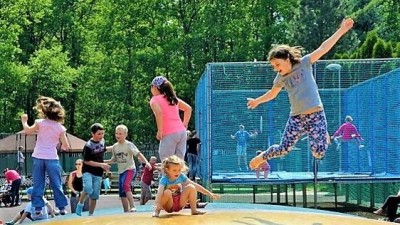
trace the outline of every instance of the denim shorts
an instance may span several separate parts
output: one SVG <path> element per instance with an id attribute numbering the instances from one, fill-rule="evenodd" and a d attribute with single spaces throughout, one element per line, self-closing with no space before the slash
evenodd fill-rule
<path id="1" fill-rule="evenodd" d="M 82 174 L 83 184 L 83 192 L 87 193 L 90 199 L 94 199 L 95 200 L 99 199 L 100 192 L 101 186 L 102 177 L 100 176 L 96 176 L 90 173 L 86 172 Z"/>

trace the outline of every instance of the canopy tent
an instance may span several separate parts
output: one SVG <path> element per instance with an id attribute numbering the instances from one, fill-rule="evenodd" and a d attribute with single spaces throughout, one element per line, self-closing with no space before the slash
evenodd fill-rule
<path id="1" fill-rule="evenodd" d="M 19 146 L 23 147 L 25 152 L 32 152 L 35 146 L 37 137 L 37 134 L 27 134 L 23 131 L 14 134 L 0 140 L 0 153 L 5 153 L 16 152 Z M 67 133 L 67 138 L 69 142 L 70 146 L 70 150 L 66 152 L 82 152 L 84 145 L 87 142 L 71 134 Z"/>

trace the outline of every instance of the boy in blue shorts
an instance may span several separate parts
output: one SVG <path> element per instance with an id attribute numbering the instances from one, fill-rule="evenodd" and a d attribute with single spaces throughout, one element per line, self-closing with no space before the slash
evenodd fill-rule
<path id="1" fill-rule="evenodd" d="M 104 129 L 102 125 L 98 123 L 96 123 L 91 126 L 91 138 L 85 145 L 83 151 L 83 159 L 84 161 L 82 170 L 83 186 L 83 190 L 79 199 L 76 209 L 76 214 L 81 216 L 84 203 L 85 199 L 89 196 L 89 216 L 93 215 L 96 206 L 96 202 L 99 198 L 101 186 L 102 176 L 104 171 L 109 171 L 111 165 L 105 164 L 103 156 L 106 151 L 106 147 L 104 139 Z"/>

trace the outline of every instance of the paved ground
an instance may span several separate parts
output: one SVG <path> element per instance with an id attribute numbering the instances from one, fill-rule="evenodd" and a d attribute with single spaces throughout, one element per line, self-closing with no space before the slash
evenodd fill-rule
<path id="1" fill-rule="evenodd" d="M 100 213 L 106 209 L 115 209 L 119 207 L 121 208 L 121 213 L 122 211 L 122 206 L 118 196 L 116 195 L 101 195 L 99 200 L 98 201 L 96 208 Z M 0 210 L 0 221 L 10 221 L 18 212 L 22 210 L 27 203 L 28 202 L 23 202 L 21 206 L 15 207 L 1 207 Z M 148 202 L 146 206 L 140 206 L 138 201 L 135 200 L 135 204 L 137 208 L 144 207 L 146 207 L 146 209 L 152 205 L 153 205 L 154 201 L 153 200 Z M 54 201 L 50 200 L 51 203 L 54 207 Z M 70 211 L 69 207 L 66 211 Z M 96 210 L 95 212 L 96 215 Z"/>

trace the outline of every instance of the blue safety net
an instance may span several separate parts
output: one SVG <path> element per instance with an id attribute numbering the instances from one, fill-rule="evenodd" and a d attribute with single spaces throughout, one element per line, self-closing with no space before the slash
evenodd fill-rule
<path id="1" fill-rule="evenodd" d="M 400 126 L 400 59 L 393 59 L 365 60 L 321 60 L 313 65 L 314 76 L 318 85 L 327 120 L 329 134 L 332 135 L 345 121 L 346 116 L 351 116 L 362 138 L 343 142 L 333 140 L 322 160 L 314 160 L 309 145 L 307 136 L 302 136 L 291 151 L 284 157 L 268 160 L 271 168 L 268 179 L 278 179 L 282 178 L 293 179 L 314 179 L 315 172 L 331 176 L 346 176 L 356 174 L 381 175 L 400 174 L 400 153 L 399 147 L 400 134 L 397 130 Z M 202 142 L 201 151 L 201 175 L 206 182 L 220 181 L 227 179 L 243 179 L 256 180 L 255 172 L 247 169 L 248 163 L 256 154 L 256 150 L 266 150 L 271 144 L 279 144 L 290 112 L 290 106 L 285 89 L 272 101 L 260 105 L 254 110 L 247 109 L 247 98 L 255 98 L 263 94 L 271 88 L 276 74 L 267 62 L 244 62 L 242 63 L 208 63 L 199 81 L 196 91 L 196 129 Z M 239 136 L 233 137 L 241 125 L 250 135 L 243 138 L 247 143 L 247 149 L 237 149 Z M 238 150 L 245 151 L 246 156 L 238 156 Z"/>

